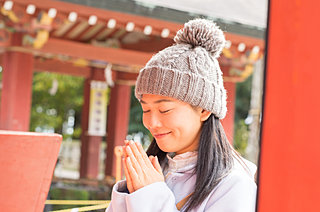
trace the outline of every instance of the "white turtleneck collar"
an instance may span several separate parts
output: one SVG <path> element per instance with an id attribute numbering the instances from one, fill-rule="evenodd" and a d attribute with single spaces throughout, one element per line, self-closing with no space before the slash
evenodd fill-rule
<path id="1" fill-rule="evenodd" d="M 176 155 L 173 153 L 168 153 L 167 156 L 168 161 L 166 169 L 166 172 L 174 172 L 179 173 L 193 171 L 194 167 L 195 167 L 197 162 L 197 158 L 198 152 L 196 151 L 191 151 L 193 152 L 188 152 L 177 155 Z"/>

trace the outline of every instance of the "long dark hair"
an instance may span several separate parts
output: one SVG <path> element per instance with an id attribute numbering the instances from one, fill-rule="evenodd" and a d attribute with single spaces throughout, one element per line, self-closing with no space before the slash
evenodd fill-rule
<path id="1" fill-rule="evenodd" d="M 226 136 L 223 128 L 218 118 L 211 114 L 209 118 L 204 122 L 202 127 L 199 141 L 198 152 L 198 158 L 195 170 L 196 178 L 195 188 L 193 193 L 184 207 L 183 206 L 184 211 L 188 211 L 196 207 L 201 204 L 210 193 L 225 176 L 229 173 L 233 166 L 233 162 L 232 155 L 233 149 L 228 140 Z M 157 156 L 161 165 L 165 159 L 167 153 L 162 151 L 158 146 L 154 138 L 148 149 L 147 154 Z"/>

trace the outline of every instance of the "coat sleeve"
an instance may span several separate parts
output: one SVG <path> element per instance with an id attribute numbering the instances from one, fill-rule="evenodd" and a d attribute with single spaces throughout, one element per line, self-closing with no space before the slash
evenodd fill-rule
<path id="1" fill-rule="evenodd" d="M 256 193 L 257 187 L 253 179 L 246 177 L 242 174 L 237 173 L 233 173 L 226 177 L 210 195 L 204 211 L 209 212 L 214 212 L 218 211 L 223 212 L 255 212 L 256 198 Z"/>
<path id="2" fill-rule="evenodd" d="M 255 212 L 256 192 L 256 185 L 252 178 L 247 177 L 240 173 L 233 172 L 219 183 L 219 185 L 214 189 L 203 203 L 198 207 L 192 210 L 195 212 L 217 212 L 215 211 L 224 212 Z M 144 187 L 130 194 L 129 193 L 126 188 L 126 182 L 122 181 L 115 185 L 112 192 L 112 198 L 110 206 L 106 211 L 109 212 L 163 212 L 178 212 L 176 205 L 176 201 L 173 193 L 164 182 L 157 182 Z"/>
<path id="3" fill-rule="evenodd" d="M 171 212 L 178 212 L 175 203 L 175 198 L 172 192 L 168 187 L 165 182 L 159 182 L 151 184 L 140 189 L 130 194 L 126 190 L 126 181 L 121 182 L 116 184 L 113 189 L 112 193 L 112 197 L 110 205 L 105 212 L 151 212 L 149 211 L 158 212 L 164 212 L 162 211 Z"/>
<path id="4" fill-rule="evenodd" d="M 177 212 L 178 210 L 175 203 L 175 198 L 171 190 L 170 190 L 165 182 L 159 182 L 151 184 L 140 189 L 130 194 L 127 190 L 126 185 L 126 181 L 122 181 L 114 185 L 112 191 L 111 202 L 109 206 L 105 212 L 151 212 L 149 211 L 158 212 L 164 212 L 162 211 L 171 212 Z"/>
<path id="5" fill-rule="evenodd" d="M 109 206 L 106 210 L 106 212 L 126 212 L 127 210 L 125 198 L 129 195 L 129 192 L 127 190 L 126 181 L 121 181 L 117 183 L 116 183 L 113 187 L 110 205 Z"/>

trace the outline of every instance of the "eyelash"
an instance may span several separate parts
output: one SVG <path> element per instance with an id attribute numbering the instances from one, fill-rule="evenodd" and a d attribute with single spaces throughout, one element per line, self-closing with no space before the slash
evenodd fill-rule
<path id="1" fill-rule="evenodd" d="M 160 111 L 159 112 L 163 114 L 169 112 L 171 110 L 169 109 L 170 110 Z"/>
<path id="2" fill-rule="evenodd" d="M 170 108 L 169 110 L 161 111 L 159 109 L 159 112 L 163 114 L 168 112 L 172 110 Z M 143 113 L 147 113 L 151 111 L 149 110 L 145 111 L 143 111 Z"/>

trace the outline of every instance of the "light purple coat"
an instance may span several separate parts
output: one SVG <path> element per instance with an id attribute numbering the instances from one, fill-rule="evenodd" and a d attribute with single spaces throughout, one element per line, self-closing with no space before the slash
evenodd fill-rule
<path id="1" fill-rule="evenodd" d="M 111 203 L 106 212 L 177 212 L 176 204 L 185 197 L 194 191 L 194 187 L 196 180 L 196 176 L 192 173 L 196 164 L 197 156 L 197 152 L 188 152 L 183 154 L 175 156 L 173 159 L 169 156 L 167 166 L 164 168 L 165 182 L 159 182 L 151 184 L 129 194 L 126 187 L 126 181 L 121 181 L 115 184 L 112 193 Z M 208 196 L 198 207 L 190 211 L 195 212 L 254 212 L 256 199 L 256 185 L 254 181 L 254 175 L 256 171 L 256 166 L 252 163 L 244 159 L 243 160 L 247 168 L 235 158 L 234 161 L 234 167 L 230 173 L 216 186 Z"/>

